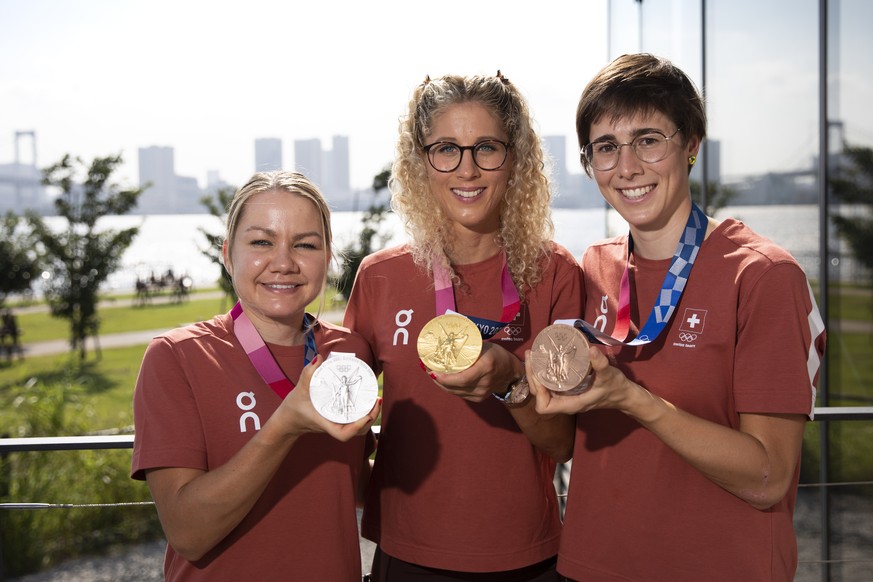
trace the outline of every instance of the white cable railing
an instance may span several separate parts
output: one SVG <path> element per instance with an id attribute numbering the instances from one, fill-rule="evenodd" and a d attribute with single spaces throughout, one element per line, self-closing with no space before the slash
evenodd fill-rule
<path id="1" fill-rule="evenodd" d="M 0 457 L 18 452 L 117 449 L 129 449 L 133 447 L 134 434 L 125 435 L 97 435 L 48 437 L 0 438 Z M 83 503 L 79 504 L 63 503 L 50 503 L 23 500 L 11 502 L 0 503 L 0 511 L 88 508 L 118 507 L 152 505 L 152 502 Z M 814 417 L 815 422 L 858 421 L 873 420 L 873 407 L 816 407 Z M 873 542 L 863 550 L 867 555 L 840 560 L 832 559 L 825 548 L 820 548 L 818 558 L 807 555 L 800 556 L 801 564 L 817 564 L 824 568 L 840 563 L 853 562 L 869 565 L 873 571 Z M 801 483 L 799 489 L 821 488 L 826 489 L 845 487 L 872 486 L 873 481 L 856 481 L 858 482 Z M 0 561 L 0 581 L 3 581 L 3 565 Z M 827 523 L 828 516 L 822 516 L 822 523 Z M 378 437 L 379 427 L 375 425 L 374 430 Z M 873 515 L 869 515 L 866 521 L 873 521 Z M 558 495 L 565 495 L 566 491 L 559 491 Z M 825 506 L 830 512 L 830 505 Z"/>

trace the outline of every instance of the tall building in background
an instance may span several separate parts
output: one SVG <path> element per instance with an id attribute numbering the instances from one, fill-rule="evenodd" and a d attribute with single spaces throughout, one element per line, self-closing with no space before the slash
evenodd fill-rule
<path id="1" fill-rule="evenodd" d="M 542 137 L 543 148 L 552 161 L 551 170 L 552 191 L 553 197 L 552 204 L 553 208 L 591 208 L 603 206 L 603 201 L 593 180 L 587 177 L 582 170 L 578 157 L 568 160 L 566 155 L 567 149 L 567 138 L 563 135 L 552 135 Z M 576 170 L 571 172 L 569 168 Z"/>
<path id="2" fill-rule="evenodd" d="M 140 197 L 136 212 L 147 214 L 152 213 L 168 213 L 175 212 L 176 179 L 174 163 L 174 148 L 167 146 L 150 146 L 138 149 L 139 177 L 139 183 L 145 190 Z"/>
<path id="3" fill-rule="evenodd" d="M 195 178 L 175 175 L 174 148 L 167 146 L 150 146 L 138 149 L 139 157 L 139 183 L 145 190 L 140 197 L 135 213 L 142 214 L 197 213 L 205 210 L 199 200 L 203 193 Z"/>
<path id="4" fill-rule="evenodd" d="M 707 138 L 705 154 L 703 148 L 700 149 L 698 156 L 705 159 L 699 160 L 706 164 L 707 174 L 707 178 L 710 184 L 719 184 L 722 182 L 721 167 L 721 142 L 718 140 Z M 693 165 L 690 177 L 691 180 L 701 182 L 703 173 L 701 164 Z"/>
<path id="5" fill-rule="evenodd" d="M 312 139 L 294 140 L 295 162 L 295 170 L 302 173 L 318 186 L 322 188 L 323 182 L 321 141 L 317 138 L 310 138 Z"/>
<path id="6" fill-rule="evenodd" d="M 257 172 L 278 170 L 283 169 L 282 142 L 280 138 L 259 138 L 255 140 L 255 171 Z"/>
<path id="7" fill-rule="evenodd" d="M 332 136 L 332 149 L 324 152 L 323 163 L 322 167 L 323 171 L 324 189 L 337 197 L 346 198 L 350 190 L 350 168 L 349 141 L 347 136 Z"/>
<path id="8" fill-rule="evenodd" d="M 321 143 L 318 138 L 295 140 L 295 170 L 304 174 L 318 186 L 327 199 L 333 209 L 338 210 L 355 209 L 350 181 L 350 164 L 349 141 L 347 136 L 333 136 L 331 150 L 322 150 Z"/>

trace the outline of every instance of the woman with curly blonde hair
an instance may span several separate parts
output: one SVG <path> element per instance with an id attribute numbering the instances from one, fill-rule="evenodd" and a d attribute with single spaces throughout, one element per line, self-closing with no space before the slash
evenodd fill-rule
<path id="1" fill-rule="evenodd" d="M 386 581 L 417 579 L 529 581 L 557 580 L 555 560 L 561 528 L 553 479 L 556 461 L 566 461 L 572 450 L 545 445 L 573 426 L 565 417 L 539 417 L 528 398 L 522 358 L 538 332 L 556 319 L 577 316 L 583 295 L 578 264 L 567 250 L 551 241 L 550 193 L 542 149 L 527 104 L 518 89 L 498 72 L 497 76 L 448 76 L 426 81 L 413 92 L 407 113 L 401 120 L 391 185 L 393 207 L 403 220 L 412 242 L 372 254 L 362 262 L 346 312 L 345 324 L 369 340 L 378 372 L 382 372 L 384 404 L 380 442 L 366 498 L 362 525 L 363 535 L 378 544 L 373 567 L 374 580 Z M 451 373 L 427 370 L 415 350 L 419 333 L 432 319 L 451 310 L 473 319 L 483 339 L 481 354 L 469 368 Z"/>
<path id="2" fill-rule="evenodd" d="M 451 223 L 446 221 L 439 207 L 428 193 L 429 189 L 427 178 L 428 164 L 420 154 L 434 119 L 445 107 L 461 100 L 481 102 L 501 117 L 500 121 L 506 129 L 513 154 L 508 187 L 502 200 L 498 240 L 507 252 L 509 270 L 521 294 L 541 281 L 543 259 L 547 256 L 553 231 L 550 212 L 551 193 L 547 176 L 544 172 L 544 157 L 539 136 L 535 133 L 525 100 L 508 98 L 514 91 L 505 78 L 498 73 L 497 77 L 476 78 L 466 83 L 464 77 L 452 76 L 420 85 L 410 104 L 409 114 L 402 121 L 391 181 L 392 207 L 405 221 L 406 227 L 414 242 L 413 253 L 416 262 L 429 270 L 433 260 L 441 261 L 451 270 L 449 258 L 454 241 L 450 231 Z"/>

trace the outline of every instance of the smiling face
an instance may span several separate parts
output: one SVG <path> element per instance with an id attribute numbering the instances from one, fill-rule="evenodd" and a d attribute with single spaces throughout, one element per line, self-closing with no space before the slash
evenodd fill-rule
<path id="1" fill-rule="evenodd" d="M 465 150 L 459 166 L 452 172 L 438 172 L 426 160 L 427 174 L 431 192 L 445 215 L 451 222 L 456 234 L 461 235 L 465 232 L 485 234 L 498 232 L 500 206 L 507 189 L 510 172 L 513 162 L 511 149 L 503 166 L 496 170 L 488 171 L 480 169 L 474 162 L 471 150 Z M 449 106 L 434 119 L 431 132 L 427 137 L 426 144 L 437 142 L 451 142 L 460 146 L 471 146 L 486 140 L 508 141 L 508 136 L 500 122 L 485 106 L 478 102 L 465 102 Z"/>
<path id="2" fill-rule="evenodd" d="M 246 313 L 265 340 L 277 343 L 287 343 L 287 338 L 299 339 L 305 307 L 321 293 L 325 278 L 330 255 L 325 245 L 321 214 L 312 202 L 298 194 L 275 190 L 254 194 L 246 201 L 232 240 L 225 244 L 223 250 L 225 264 L 232 277 L 235 290 Z"/>
<path id="3" fill-rule="evenodd" d="M 632 233 L 636 236 L 644 234 L 678 236 L 686 223 L 691 207 L 688 172 L 688 157 L 697 154 L 699 139 L 686 136 L 680 131 L 668 144 L 668 153 L 664 159 L 653 163 L 642 162 L 636 155 L 631 147 L 621 147 L 617 167 L 604 171 L 594 170 L 594 177 L 604 198 L 628 223 Z M 611 141 L 620 144 L 629 143 L 639 136 L 654 130 L 670 137 L 678 129 L 675 123 L 663 114 L 657 112 L 650 114 L 619 118 L 613 121 L 607 115 L 590 125 L 590 142 Z"/>

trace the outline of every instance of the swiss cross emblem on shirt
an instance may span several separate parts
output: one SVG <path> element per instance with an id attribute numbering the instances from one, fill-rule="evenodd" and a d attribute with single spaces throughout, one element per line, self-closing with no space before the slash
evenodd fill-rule
<path id="1" fill-rule="evenodd" d="M 698 309 L 686 308 L 680 323 L 679 331 L 684 332 L 698 334 L 702 333 L 705 325 L 706 310 Z"/>

